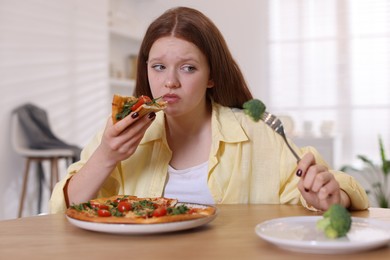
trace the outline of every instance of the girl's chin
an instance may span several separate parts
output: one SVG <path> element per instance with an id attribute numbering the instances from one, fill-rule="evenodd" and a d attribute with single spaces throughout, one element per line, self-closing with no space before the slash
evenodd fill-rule
<path id="1" fill-rule="evenodd" d="M 165 115 L 173 117 L 179 116 L 183 115 L 183 110 L 175 109 L 176 108 L 171 108 L 167 107 L 167 108 L 163 110 Z"/>

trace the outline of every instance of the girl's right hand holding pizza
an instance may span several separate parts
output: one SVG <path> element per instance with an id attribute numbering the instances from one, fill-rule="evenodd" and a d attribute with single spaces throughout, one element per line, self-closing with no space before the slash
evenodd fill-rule
<path id="1" fill-rule="evenodd" d="M 135 112 L 131 114 L 113 125 L 111 117 L 107 122 L 102 139 L 100 144 L 92 155 L 79 171 L 71 178 L 67 186 L 67 192 L 69 205 L 82 203 L 96 197 L 97 193 L 105 181 L 119 162 L 128 158 L 134 153 L 147 129 L 155 118 L 156 114 L 152 112 L 140 118 Z"/>
<path id="2" fill-rule="evenodd" d="M 152 112 L 142 117 L 139 117 L 139 113 L 135 112 L 114 124 L 110 118 L 107 123 L 103 135 L 101 143 L 98 148 L 105 155 L 102 159 L 114 167 L 119 162 L 128 158 L 134 153 L 142 139 L 146 131 L 151 124 L 155 118 L 156 114 Z"/>

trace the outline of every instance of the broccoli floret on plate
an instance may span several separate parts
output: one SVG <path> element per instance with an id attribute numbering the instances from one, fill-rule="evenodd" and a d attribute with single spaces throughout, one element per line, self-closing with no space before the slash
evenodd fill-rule
<path id="1" fill-rule="evenodd" d="M 263 113 L 265 112 L 266 108 L 265 104 L 261 101 L 257 99 L 253 99 L 244 103 L 243 106 L 245 114 L 249 115 L 253 120 L 257 122 L 258 121 L 260 120 Z"/>
<path id="2" fill-rule="evenodd" d="M 323 231 L 327 238 L 332 238 L 332 239 L 345 236 L 351 228 L 352 220 L 351 216 L 348 210 L 342 206 L 338 204 L 334 204 L 323 214 L 323 218 L 317 221 L 316 225 L 318 229 Z"/>

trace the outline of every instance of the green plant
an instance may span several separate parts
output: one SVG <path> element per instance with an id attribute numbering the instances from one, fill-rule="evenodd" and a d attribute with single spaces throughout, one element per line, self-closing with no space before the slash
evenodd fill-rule
<path id="1" fill-rule="evenodd" d="M 357 158 L 361 160 L 365 166 L 363 169 L 357 169 L 354 167 L 348 165 L 341 168 L 341 171 L 347 172 L 352 171 L 356 172 L 362 175 L 365 179 L 371 185 L 371 189 L 366 190 L 368 194 L 372 194 L 380 207 L 385 208 L 390 208 L 390 190 L 389 185 L 390 161 L 387 159 L 382 139 L 383 138 L 379 137 L 379 145 L 380 151 L 381 165 L 376 165 L 369 159 L 363 155 L 358 155 Z"/>

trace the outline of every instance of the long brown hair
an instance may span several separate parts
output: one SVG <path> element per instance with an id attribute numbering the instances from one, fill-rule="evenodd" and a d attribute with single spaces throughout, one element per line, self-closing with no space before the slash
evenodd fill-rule
<path id="1" fill-rule="evenodd" d="M 244 102 L 252 99 L 252 95 L 238 66 L 233 58 L 221 33 L 212 21 L 200 12 L 194 9 L 186 7 L 176 7 L 168 10 L 150 24 L 147 30 L 139 51 L 137 73 L 137 81 L 135 91 L 135 96 L 144 95 L 152 96 L 147 75 L 147 63 L 149 56 L 150 49 L 155 41 L 162 37 L 173 36 L 190 42 L 196 45 L 203 53 L 207 58 L 210 68 L 210 78 L 214 83 L 214 87 L 207 90 L 207 95 L 216 102 L 225 106 L 241 108 Z"/>

